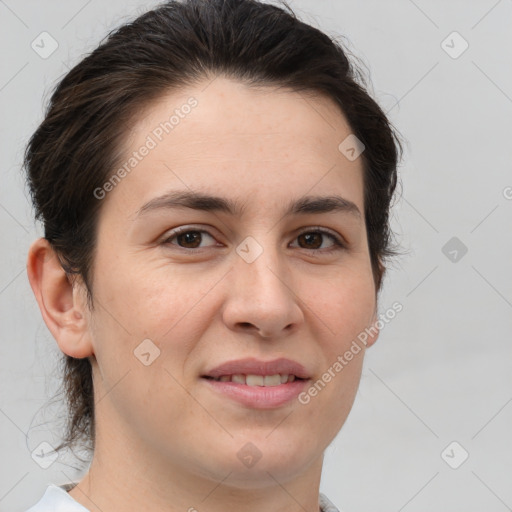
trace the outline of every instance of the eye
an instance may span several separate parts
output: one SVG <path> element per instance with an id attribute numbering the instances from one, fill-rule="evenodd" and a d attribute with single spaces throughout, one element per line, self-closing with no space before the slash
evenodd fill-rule
<path id="1" fill-rule="evenodd" d="M 299 240 L 299 248 L 307 249 L 312 252 L 328 253 L 337 250 L 346 249 L 345 244 L 340 237 L 322 228 L 309 228 L 298 235 L 295 240 Z M 176 229 L 166 238 L 161 242 L 165 245 L 174 245 L 184 249 L 199 249 L 207 247 L 214 247 L 216 243 L 208 245 L 201 245 L 205 238 L 209 238 L 215 242 L 215 239 L 208 231 L 200 229 L 194 229 L 189 226 L 185 226 Z M 327 248 L 322 248 L 326 238 L 331 241 L 331 245 Z"/>
<path id="2" fill-rule="evenodd" d="M 201 248 L 201 243 L 205 237 L 215 240 L 207 231 L 198 229 L 192 229 L 189 227 L 181 227 L 183 228 L 178 228 L 172 232 L 170 236 L 163 241 L 163 244 L 177 245 L 182 248 L 187 249 L 192 249 Z M 174 239 L 178 243 L 172 243 Z"/>
<path id="3" fill-rule="evenodd" d="M 337 250 L 345 249 L 345 245 L 338 236 L 324 229 L 318 228 L 311 229 L 308 231 L 304 231 L 297 236 L 297 240 L 302 244 L 301 248 L 309 249 L 313 252 L 317 252 L 328 253 Z M 322 250 L 321 247 L 325 237 L 327 237 L 331 240 L 332 244 L 329 248 Z"/>

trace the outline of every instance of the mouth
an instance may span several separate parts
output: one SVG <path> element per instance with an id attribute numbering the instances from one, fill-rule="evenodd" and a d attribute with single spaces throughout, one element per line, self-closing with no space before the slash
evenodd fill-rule
<path id="1" fill-rule="evenodd" d="M 246 358 L 244 359 L 228 361 L 206 372 L 202 377 L 217 379 L 217 380 L 237 382 L 249 385 L 277 385 L 286 383 L 290 379 L 309 379 L 310 375 L 302 364 L 287 358 L 281 358 L 270 361 L 264 361 L 253 358 Z"/>
<path id="2" fill-rule="evenodd" d="M 289 359 L 282 358 L 271 361 L 263 361 L 252 358 L 226 362 L 202 375 L 202 379 L 214 393 L 251 409 L 273 409 L 291 404 L 306 387 L 311 377 L 303 365 Z"/>
<path id="3" fill-rule="evenodd" d="M 232 382 L 244 385 L 251 386 L 272 387 L 293 382 L 296 380 L 302 381 L 307 379 L 302 378 L 292 374 L 257 375 L 255 374 L 234 374 L 230 375 L 222 375 L 218 377 L 214 377 L 206 375 L 202 377 L 204 378 L 219 382 Z"/>

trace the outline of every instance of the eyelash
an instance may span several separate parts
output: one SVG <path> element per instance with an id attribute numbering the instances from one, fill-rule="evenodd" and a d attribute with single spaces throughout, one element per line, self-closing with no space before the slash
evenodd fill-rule
<path id="1" fill-rule="evenodd" d="M 315 254 L 317 253 L 328 254 L 332 252 L 346 249 L 346 245 L 342 240 L 332 233 L 322 228 L 313 226 L 297 234 L 296 238 L 304 234 L 319 233 L 331 239 L 334 244 L 330 249 L 310 249 L 304 248 L 309 252 Z M 198 252 L 206 248 L 186 248 L 170 242 L 178 236 L 189 232 L 200 233 L 206 233 L 209 237 L 216 238 L 206 230 L 200 229 L 195 229 L 189 226 L 185 226 L 176 229 L 166 238 L 162 242 L 163 245 L 174 245 L 180 249 L 180 250 Z"/>

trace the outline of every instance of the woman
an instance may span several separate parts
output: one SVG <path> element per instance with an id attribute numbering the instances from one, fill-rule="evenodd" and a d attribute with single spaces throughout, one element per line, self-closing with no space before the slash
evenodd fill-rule
<path id="1" fill-rule="evenodd" d="M 328 511 L 337 510 L 319 490 L 323 454 L 348 417 L 357 389 L 365 350 L 377 340 L 377 299 L 385 269 L 385 258 L 393 254 L 388 212 L 396 184 L 400 142 L 379 106 L 356 81 L 356 71 L 339 45 L 320 31 L 299 21 L 291 11 L 251 0 L 190 0 L 166 3 L 118 29 L 67 74 L 54 91 L 46 117 L 29 142 L 24 159 L 37 218 L 43 221 L 45 236 L 31 244 L 27 262 L 28 276 L 43 318 L 66 358 L 65 384 L 69 410 L 68 433 L 58 450 L 84 441 L 93 456 L 87 474 L 73 486 L 50 485 L 32 512 L 59 506 L 78 511 L 149 510 Z"/>

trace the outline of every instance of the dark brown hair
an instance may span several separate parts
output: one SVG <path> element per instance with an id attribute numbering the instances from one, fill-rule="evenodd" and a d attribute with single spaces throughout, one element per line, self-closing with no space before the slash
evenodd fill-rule
<path id="1" fill-rule="evenodd" d="M 290 7 L 283 1 L 283 8 L 253 0 L 186 0 L 166 2 L 108 34 L 97 48 L 68 72 L 53 92 L 44 119 L 31 138 L 26 149 L 24 165 L 37 219 L 43 221 L 45 238 L 50 242 L 70 278 L 81 277 L 87 290 L 89 307 L 93 308 L 92 280 L 97 222 L 101 203 L 93 192 L 108 180 L 121 156 L 123 140 L 140 113 L 165 93 L 223 75 L 249 85 L 279 87 L 327 96 L 339 106 L 355 135 L 366 147 L 361 156 L 364 170 L 364 210 L 371 262 L 377 291 L 381 288 L 385 259 L 396 254 L 389 225 L 389 212 L 397 181 L 397 165 L 402 152 L 400 141 L 381 108 L 369 95 L 363 74 L 347 57 L 348 53 L 337 40 L 298 19 Z M 69 413 L 65 439 L 56 449 L 73 446 L 82 438 L 86 443 L 85 448 L 94 452 L 94 403 L 91 365 L 88 358 L 78 359 L 65 355 L 63 359 L 64 387 Z"/>

